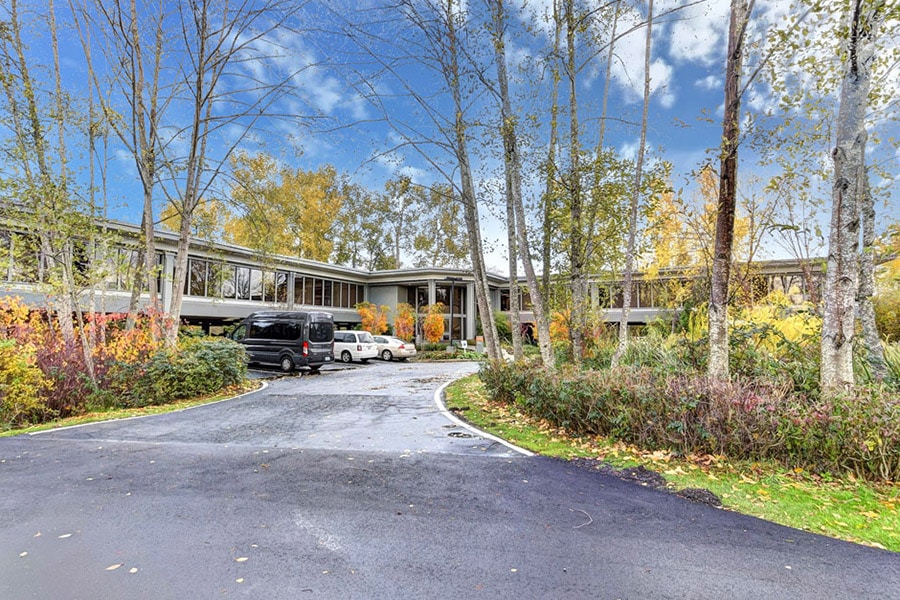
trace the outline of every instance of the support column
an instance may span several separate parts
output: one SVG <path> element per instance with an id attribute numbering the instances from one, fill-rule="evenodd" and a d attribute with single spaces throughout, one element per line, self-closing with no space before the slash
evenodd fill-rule
<path id="1" fill-rule="evenodd" d="M 464 334 L 466 339 L 473 340 L 476 336 L 476 330 L 477 312 L 475 298 L 474 282 L 466 283 L 466 294 L 465 311 L 466 317 L 465 321 L 466 325 Z M 493 309 L 493 301 L 491 305 Z"/>
<path id="2" fill-rule="evenodd" d="M 163 255 L 163 270 L 160 279 L 160 292 L 162 309 L 166 313 L 171 313 L 173 292 L 173 276 L 175 268 L 175 261 L 176 255 L 172 252 L 165 252 Z"/>

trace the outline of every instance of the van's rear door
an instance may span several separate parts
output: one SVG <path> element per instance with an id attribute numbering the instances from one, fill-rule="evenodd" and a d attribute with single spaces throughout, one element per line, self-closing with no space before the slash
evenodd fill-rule
<path id="1" fill-rule="evenodd" d="M 309 330 L 308 341 L 309 339 L 308 361 L 310 365 L 322 364 L 333 361 L 333 352 L 334 330 L 333 321 L 330 314 L 324 313 L 320 315 L 310 314 L 309 321 Z"/>

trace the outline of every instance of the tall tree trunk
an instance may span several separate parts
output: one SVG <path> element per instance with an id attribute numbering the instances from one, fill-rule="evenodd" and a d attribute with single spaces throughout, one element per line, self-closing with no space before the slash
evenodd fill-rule
<path id="1" fill-rule="evenodd" d="M 506 16 L 502 0 L 488 0 L 492 13 L 495 53 L 501 102 L 502 135 L 504 144 L 504 159 L 508 199 L 512 214 L 508 214 L 508 220 L 515 223 L 515 232 L 509 246 L 517 245 L 518 251 L 525 273 L 537 329 L 538 341 L 543 364 L 547 369 L 554 368 L 552 346 L 549 333 L 549 320 L 546 315 L 543 294 L 536 275 L 528 243 L 528 233 L 522 196 L 521 175 L 521 160 L 518 148 L 515 118 L 509 93 L 504 34 L 506 25 Z M 518 310 L 518 288 L 516 284 L 515 309 Z M 510 273 L 514 272 L 513 262 L 511 261 Z"/>
<path id="2" fill-rule="evenodd" d="M 574 363 L 580 366 L 583 360 L 587 327 L 588 300 L 585 264 L 583 218 L 583 199 L 582 195 L 579 135 L 578 108 L 576 78 L 576 51 L 575 40 L 576 24 L 574 0 L 565 0 L 566 47 L 566 72 L 569 88 L 570 150 L 570 177 L 567 191 L 570 198 L 570 210 L 571 228 L 569 249 L 571 298 L 570 331 Z"/>
<path id="3" fill-rule="evenodd" d="M 859 263 L 860 209 L 866 189 L 865 145 L 867 140 L 865 125 L 865 115 L 868 104 L 871 65 L 874 60 L 874 42 L 879 21 L 879 12 L 884 5 L 856 0 L 851 5 L 849 38 L 838 113 L 836 146 L 833 151 L 835 178 L 832 194 L 832 213 L 825 285 L 823 324 L 821 343 L 821 365 L 820 382 L 823 390 L 834 390 L 854 384 L 853 361 L 853 346 L 857 295 L 859 291 Z"/>
<path id="4" fill-rule="evenodd" d="M 507 170 L 506 179 L 506 187 L 507 230 L 509 254 L 508 264 L 509 268 L 509 312 L 510 332 L 513 349 L 513 357 L 515 361 L 520 361 L 524 357 L 519 296 L 518 273 L 516 226 L 516 218 L 510 189 L 511 185 L 509 172 Z"/>
<path id="5" fill-rule="evenodd" d="M 483 252 L 477 201 L 467 146 L 462 91 L 460 86 L 459 47 L 455 22 L 456 0 L 448 0 L 446 13 L 447 41 L 448 54 L 446 58 L 449 72 L 445 74 L 452 95 L 454 111 L 454 149 L 460 171 L 461 192 L 473 271 L 477 304 L 482 326 L 488 358 L 495 361 L 500 360 L 502 356 L 496 327 L 490 302 L 489 287 Z"/>
<path id="6" fill-rule="evenodd" d="M 642 118 L 634 181 L 629 211 L 628 234 L 626 253 L 626 262 L 623 285 L 623 307 L 619 327 L 618 344 L 611 361 L 613 367 L 618 366 L 627 350 L 628 340 L 628 327 L 633 290 L 633 274 L 635 267 L 635 261 L 638 211 L 642 186 L 644 154 L 645 149 L 650 97 L 650 70 L 652 39 L 653 0 L 649 0 L 645 44 L 644 81 Z"/>
<path id="7" fill-rule="evenodd" d="M 559 0 L 552 0 L 552 17 L 554 25 L 554 38 L 551 63 L 551 90 L 550 123 L 548 150 L 546 162 L 546 183 L 542 201 L 542 284 L 542 290 L 549 303 L 551 291 L 551 250 L 554 223 L 553 210 L 556 199 L 558 170 L 556 153 L 558 141 L 559 90 L 560 79 L 560 47 L 563 22 L 559 10 Z M 549 343 L 549 333 L 547 338 Z"/>
<path id="8" fill-rule="evenodd" d="M 729 375 L 729 356 L 727 314 L 729 294 L 729 282 L 733 245 L 737 181 L 737 165 L 739 137 L 740 101 L 740 82 L 742 65 L 744 36 L 752 6 L 745 0 L 731 0 L 728 49 L 727 54 L 722 146 L 721 151 L 721 168 L 709 308 L 709 341 L 708 374 L 711 378 L 726 379 Z"/>
<path id="9" fill-rule="evenodd" d="M 871 376 L 875 379 L 881 381 L 887 376 L 887 366 L 885 360 L 884 350 L 876 324 L 874 307 L 872 299 L 875 293 L 874 261 L 875 245 L 875 213 L 874 200 L 868 185 L 868 171 L 863 171 L 863 186 L 861 202 L 862 240 L 862 248 L 860 258 L 860 268 L 859 291 L 857 300 L 858 308 L 858 315 L 866 348 L 866 359 Z"/>

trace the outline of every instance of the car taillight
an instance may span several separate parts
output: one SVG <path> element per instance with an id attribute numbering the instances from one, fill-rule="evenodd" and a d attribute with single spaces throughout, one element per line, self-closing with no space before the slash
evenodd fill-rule
<path id="1" fill-rule="evenodd" d="M 359 344 L 357 346 L 357 351 L 362 351 L 362 346 L 363 345 Z"/>
<path id="2" fill-rule="evenodd" d="M 399 347 L 400 350 L 405 349 L 405 345 L 404 344 L 400 344 Z"/>
<path id="3" fill-rule="evenodd" d="M 307 340 L 302 343 L 302 355 L 304 356 L 308 356 L 309 352 L 309 348 Z"/>

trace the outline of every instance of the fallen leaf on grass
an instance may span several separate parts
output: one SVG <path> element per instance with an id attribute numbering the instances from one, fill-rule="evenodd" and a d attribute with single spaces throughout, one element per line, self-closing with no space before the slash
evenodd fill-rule
<path id="1" fill-rule="evenodd" d="M 117 569 L 121 567 L 122 565 L 122 563 L 117 563 L 119 564 L 114 564 L 107 567 L 106 568 L 105 570 L 108 571 L 112 571 Z"/>
<path id="2" fill-rule="evenodd" d="M 248 559 L 248 557 L 238 557 L 240 558 L 236 558 L 235 561 L 236 562 L 242 563 L 247 561 Z"/>

